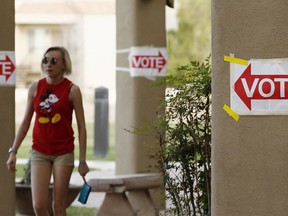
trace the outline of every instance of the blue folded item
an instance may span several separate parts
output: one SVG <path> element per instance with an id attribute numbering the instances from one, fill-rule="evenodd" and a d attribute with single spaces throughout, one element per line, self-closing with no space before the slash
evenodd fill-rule
<path id="1" fill-rule="evenodd" d="M 83 176 L 84 181 L 84 185 L 82 186 L 78 200 L 80 203 L 85 204 L 86 204 L 88 198 L 91 191 L 91 186 L 87 184 L 86 180 L 85 180 Z"/>

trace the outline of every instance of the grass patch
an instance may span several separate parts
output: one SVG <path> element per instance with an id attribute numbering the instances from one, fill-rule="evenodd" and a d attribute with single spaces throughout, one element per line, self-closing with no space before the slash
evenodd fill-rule
<path id="1" fill-rule="evenodd" d="M 78 207 L 75 206 L 69 206 L 66 210 L 67 216 L 95 216 L 97 212 L 97 209 L 95 208 Z M 18 215 L 17 210 L 15 214 L 16 215 Z"/>
<path id="2" fill-rule="evenodd" d="M 67 209 L 67 216 L 95 216 L 97 211 L 97 209 L 95 208 L 87 208 L 83 207 L 69 206 Z"/>
<path id="3" fill-rule="evenodd" d="M 23 180 L 22 179 L 24 175 L 24 167 L 27 165 L 23 164 L 17 164 L 16 166 L 17 172 L 15 174 L 17 179 Z"/>

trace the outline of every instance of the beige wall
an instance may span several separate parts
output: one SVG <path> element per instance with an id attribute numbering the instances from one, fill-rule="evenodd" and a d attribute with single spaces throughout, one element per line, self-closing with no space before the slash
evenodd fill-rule
<path id="1" fill-rule="evenodd" d="M 288 209 L 288 134 L 288 116 L 240 116 L 239 122 L 235 121 L 224 112 L 222 108 L 225 103 L 229 105 L 229 63 L 223 62 L 223 56 L 233 52 L 239 58 L 246 59 L 259 58 L 288 58 L 288 27 L 287 23 L 288 15 L 288 7 L 287 0 L 272 1 L 268 0 L 255 1 L 245 0 L 236 1 L 218 0 L 212 0 L 212 34 L 213 82 L 212 86 L 213 96 L 212 129 L 212 165 L 213 169 L 212 180 L 212 216 L 246 216 L 251 215 L 256 216 L 287 215 Z"/>
<path id="2" fill-rule="evenodd" d="M 1 215 L 5 215 L 10 216 L 15 215 L 15 190 L 14 188 L 15 184 L 14 175 L 8 172 L 6 166 L 6 161 L 8 157 L 8 149 L 12 144 L 14 136 L 15 130 L 15 98 L 14 94 L 15 86 L 6 86 L 0 85 L 0 148 L 0 168 L 1 172 L 0 183 L 0 203 Z M 1 26 L 0 31 L 0 51 L 14 51 L 14 1 L 8 0 L 1 0 L 0 13 Z"/>

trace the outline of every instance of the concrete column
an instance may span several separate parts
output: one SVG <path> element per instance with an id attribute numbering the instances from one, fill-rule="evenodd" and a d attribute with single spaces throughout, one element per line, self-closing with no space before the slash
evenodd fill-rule
<path id="1" fill-rule="evenodd" d="M 288 27 L 287 23 L 288 15 L 288 5 L 286 0 L 271 1 L 267 0 L 256 1 L 244 0 L 237 1 L 217 0 L 212 0 L 212 90 L 213 94 L 212 111 L 212 216 L 219 216 L 227 215 L 240 216 L 250 215 L 257 216 L 287 215 L 288 209 L 287 199 L 288 195 L 288 135 L 287 131 L 288 125 L 288 117 L 276 115 L 270 116 L 241 116 L 237 123 L 222 110 L 224 103 L 229 104 L 229 87 L 230 83 L 229 72 L 229 63 L 223 61 L 223 56 L 233 52 L 236 57 L 244 59 L 283 58 L 288 58 Z"/>
<path id="2" fill-rule="evenodd" d="M 142 127 L 149 122 L 152 123 L 157 119 L 156 111 L 159 105 L 160 101 L 164 99 L 165 87 L 152 87 L 153 81 L 143 77 L 131 78 L 129 73 L 117 71 L 116 80 L 116 94 L 117 98 L 116 105 L 116 174 L 123 174 L 148 172 L 155 162 L 150 159 L 148 155 L 155 149 L 156 142 L 153 138 L 141 135 L 129 133 L 124 129 L 132 129 L 132 127 Z M 116 7 L 117 31 L 117 50 L 130 48 L 132 46 L 143 46 L 166 47 L 165 12 L 166 0 L 116 0 Z M 129 67 L 128 54 L 117 54 L 117 67 Z"/>
<path id="3" fill-rule="evenodd" d="M 15 176 L 7 171 L 6 164 L 8 157 L 8 149 L 12 144 L 15 134 L 15 96 L 14 94 L 15 90 L 15 86 L 8 86 L 0 85 L 0 140 L 0 168 L 1 172 L 0 183 L 0 203 L 1 215 L 5 215 L 10 216 L 15 215 Z M 0 51 L 14 51 L 14 32 L 15 28 L 14 13 L 14 1 L 8 0 L 1 0 L 0 7 L 0 21 L 1 25 L 0 30 Z"/>

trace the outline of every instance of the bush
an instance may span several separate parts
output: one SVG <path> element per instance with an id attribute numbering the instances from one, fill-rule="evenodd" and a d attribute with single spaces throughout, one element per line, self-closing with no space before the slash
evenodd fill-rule
<path id="1" fill-rule="evenodd" d="M 159 109 L 157 124 L 153 129 L 158 145 L 158 151 L 151 156 L 157 163 L 157 167 L 164 176 L 164 182 L 168 203 L 171 203 L 168 210 L 172 215 L 179 215 L 183 216 L 190 215 L 210 215 L 211 201 L 211 65 L 210 56 L 202 63 L 193 60 L 188 64 L 178 68 L 177 76 L 167 76 L 160 82 L 170 86 L 167 90 L 165 100 Z"/>

